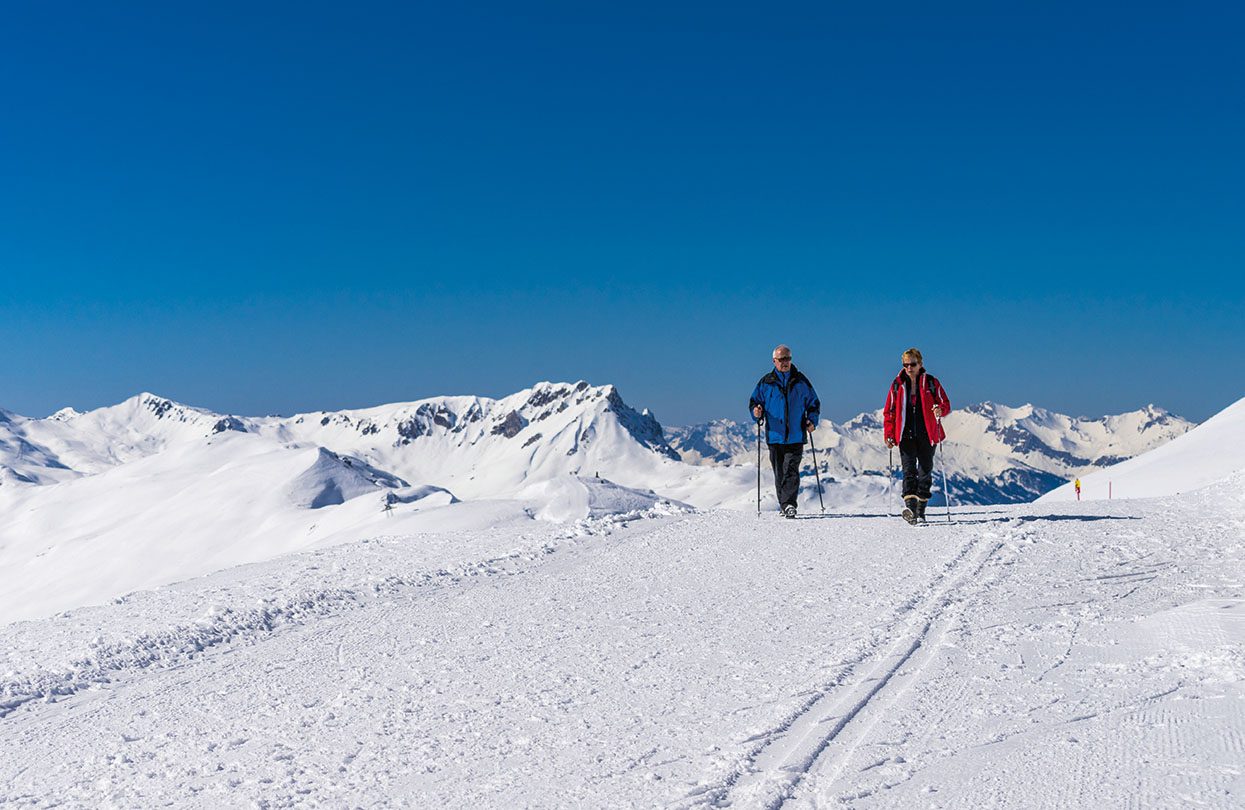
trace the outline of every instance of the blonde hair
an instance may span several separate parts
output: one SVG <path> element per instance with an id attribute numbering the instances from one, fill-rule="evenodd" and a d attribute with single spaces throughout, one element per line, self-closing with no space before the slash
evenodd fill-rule
<path id="1" fill-rule="evenodd" d="M 923 357 L 921 351 L 914 347 L 908 349 L 901 354 L 901 361 L 905 358 L 912 358 L 923 365 Z"/>

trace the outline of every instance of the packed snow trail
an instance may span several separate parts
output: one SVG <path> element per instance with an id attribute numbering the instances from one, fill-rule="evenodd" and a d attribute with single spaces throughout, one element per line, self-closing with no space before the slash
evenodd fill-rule
<path id="1" fill-rule="evenodd" d="M 1245 598 L 1245 503 L 1238 480 L 1180 498 L 1091 509 L 1032 505 L 1018 519 L 1023 529 L 1006 540 L 997 561 L 1002 565 L 966 596 L 936 654 L 920 672 L 920 682 L 877 715 L 865 743 L 841 762 L 823 761 L 796 790 L 790 808 L 834 805 L 951 807 L 964 805 L 1001 807 L 1198 806 L 1238 807 L 1245 803 Z"/>
<path id="2" fill-rule="evenodd" d="M 793 521 L 728 512 L 585 523 L 574 529 L 508 527 L 452 534 L 386 538 L 285 557 L 49 619 L 1 627 L 0 804 L 19 806 L 255 806 L 445 804 L 451 806 L 949 806 L 1240 805 L 1245 794 L 1240 768 L 1245 727 L 1244 524 L 1225 489 L 1174 501 L 988 508 L 962 514 L 960 524 L 913 528 L 892 517 L 811 517 Z"/>
<path id="3" fill-rule="evenodd" d="M 347 609 L 306 613 L 287 624 L 240 622 L 237 636 L 164 665 L 117 671 L 114 682 L 51 705 L 25 705 L 4 719 L 7 740 L 17 732 L 21 758 L 58 763 L 25 790 L 79 800 L 100 797 L 120 804 L 201 793 L 206 804 L 278 797 L 351 795 L 354 801 L 380 803 L 396 793 L 457 804 L 548 801 L 553 790 L 562 802 L 665 801 L 736 756 L 738 725 L 767 727 L 801 701 L 806 684 L 824 682 L 843 646 L 863 651 L 883 641 L 872 620 L 855 621 L 854 613 L 887 618 L 907 580 L 917 583 L 929 558 L 897 568 L 889 561 L 913 538 L 907 526 L 890 527 L 887 554 L 862 530 L 875 522 L 850 519 L 790 522 L 720 513 L 586 537 L 560 547 L 498 531 L 491 540 L 500 548 L 526 543 L 555 550 L 449 587 L 383 590 L 373 599 L 337 599 Z M 367 593 L 355 583 L 420 580 L 415 569 L 400 570 L 394 542 L 333 549 L 296 561 L 324 576 L 325 592 Z M 192 591 L 181 596 L 211 615 L 247 616 L 242 606 L 273 597 L 282 577 L 304 584 L 313 574 L 258 567 L 263 576 L 213 587 L 205 600 Z M 323 769 L 340 752 L 362 747 L 352 767 Z M 142 775 L 180 772 L 163 793 Z M 100 779 L 119 775 L 119 792 L 96 794 Z M 466 567 L 440 558 L 429 567 L 435 571 Z M 161 618 L 173 615 L 180 600 L 159 610 Z M 438 544 L 444 556 L 458 551 L 449 541 Z M 299 596 L 282 602 L 313 604 L 319 600 Z M 868 588 L 853 579 L 870 570 Z M 117 649 L 119 643 L 100 641 L 94 648 Z M 853 571 L 851 579 L 825 566 Z M 858 538 L 833 551 L 842 538 Z"/>
<path id="4" fill-rule="evenodd" d="M 910 604 L 901 626 L 893 627 L 888 634 L 895 639 L 889 648 L 860 662 L 848 679 L 837 683 L 808 705 L 785 729 L 777 730 L 753 762 L 751 772 L 732 784 L 727 804 L 754 807 L 779 807 L 815 763 L 823 763 L 832 757 L 840 762 L 855 745 L 843 746 L 849 727 L 854 731 L 862 719 L 873 719 L 877 700 L 902 670 L 915 664 L 917 672 L 937 645 L 931 641 L 945 636 L 950 620 L 944 613 L 955 604 L 955 595 L 977 575 L 1002 545 L 990 531 L 970 542 L 946 567 L 921 599 Z"/>

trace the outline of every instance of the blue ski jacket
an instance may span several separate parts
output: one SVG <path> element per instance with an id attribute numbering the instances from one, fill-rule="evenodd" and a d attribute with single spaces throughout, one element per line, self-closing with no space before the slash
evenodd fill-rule
<path id="1" fill-rule="evenodd" d="M 768 444 L 803 444 L 805 440 L 803 425 L 804 420 L 811 422 L 815 428 L 820 418 L 820 402 L 810 381 L 793 365 L 784 382 L 777 371 L 771 371 L 759 380 L 749 402 L 749 417 L 756 421 L 751 410 L 758 405 L 762 406 L 765 420 L 767 424 L 766 438 Z"/>

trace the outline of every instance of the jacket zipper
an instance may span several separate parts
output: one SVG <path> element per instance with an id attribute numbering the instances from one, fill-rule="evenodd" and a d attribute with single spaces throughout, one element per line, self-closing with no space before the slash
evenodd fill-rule
<path id="1" fill-rule="evenodd" d="M 790 432 L 790 421 L 789 394 L 790 388 L 793 378 L 793 373 L 789 372 L 787 386 L 780 386 L 780 390 L 783 392 L 784 404 L 784 416 L 785 420 L 784 427 L 784 442 L 789 444 Z"/>

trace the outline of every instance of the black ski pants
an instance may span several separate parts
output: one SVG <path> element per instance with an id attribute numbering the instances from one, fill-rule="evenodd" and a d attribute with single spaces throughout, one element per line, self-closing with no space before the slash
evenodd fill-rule
<path id="1" fill-rule="evenodd" d="M 768 444 L 775 480 L 777 497 L 781 508 L 790 505 L 797 505 L 799 486 L 799 476 L 803 443 L 794 444 Z"/>
<path id="2" fill-rule="evenodd" d="M 899 444 L 903 474 L 903 497 L 915 496 L 922 500 L 928 500 L 931 495 L 935 446 L 925 439 L 905 439 Z"/>

